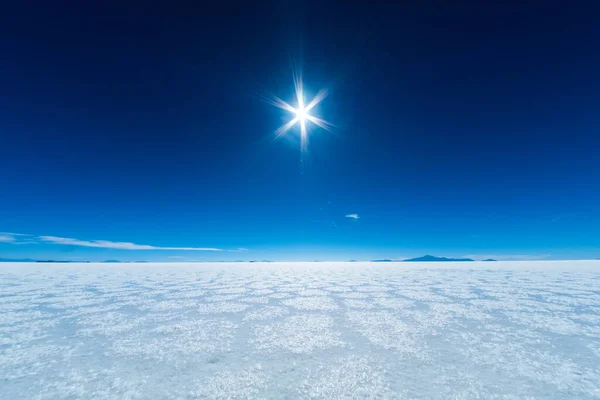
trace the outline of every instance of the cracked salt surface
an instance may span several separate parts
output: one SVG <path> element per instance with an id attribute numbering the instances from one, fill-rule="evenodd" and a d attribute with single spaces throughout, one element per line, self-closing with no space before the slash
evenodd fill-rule
<path id="1" fill-rule="evenodd" d="M 115 265 L 97 264 L 0 264 L 0 399 L 538 399 L 600 399 L 600 262 L 424 263 L 369 263 L 165 264 Z"/>

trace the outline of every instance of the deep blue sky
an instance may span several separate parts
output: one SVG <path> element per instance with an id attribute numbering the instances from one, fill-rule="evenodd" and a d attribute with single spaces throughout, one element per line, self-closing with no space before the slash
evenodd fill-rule
<path id="1" fill-rule="evenodd" d="M 136 3 L 130 7 L 98 1 L 58 9 L 55 3 L 3 10 L 0 23 L 0 231 L 32 236 L 0 235 L 0 257 L 145 260 L 205 260 L 262 259 L 285 260 L 398 258 L 426 254 L 507 258 L 600 258 L 600 27 L 593 2 L 501 2 L 451 6 L 417 1 L 418 6 L 278 1 L 245 8 L 227 2 L 222 6 Z M 309 146 L 301 164 L 297 128 L 275 141 L 274 131 L 290 116 L 260 99 L 270 93 L 292 102 L 294 95 L 291 67 L 302 65 L 306 90 L 312 93 L 329 86 L 332 94 L 314 111 L 337 126 L 332 132 L 312 128 Z M 88 245 L 95 240 L 167 247 L 205 247 L 245 251 L 120 250 L 110 243 Z"/>

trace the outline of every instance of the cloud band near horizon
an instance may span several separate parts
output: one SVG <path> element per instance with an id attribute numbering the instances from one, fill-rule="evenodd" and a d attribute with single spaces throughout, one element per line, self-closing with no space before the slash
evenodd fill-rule
<path id="1" fill-rule="evenodd" d="M 53 236 L 38 236 L 5 232 L 0 234 L 0 242 L 4 243 L 17 244 L 31 243 L 32 244 L 49 244 L 64 245 L 84 247 L 113 249 L 126 250 L 160 250 L 183 251 L 233 251 L 237 252 L 248 250 L 240 248 L 231 250 L 208 247 L 176 247 L 158 246 L 139 244 L 128 242 L 116 242 L 105 240 L 82 240 L 78 239 Z"/>

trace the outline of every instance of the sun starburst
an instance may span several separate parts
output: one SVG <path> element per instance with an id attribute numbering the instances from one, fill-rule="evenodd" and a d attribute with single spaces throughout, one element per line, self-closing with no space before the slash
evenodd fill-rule
<path id="1" fill-rule="evenodd" d="M 294 116 L 291 120 L 276 130 L 276 138 L 285 134 L 298 123 L 300 127 L 301 147 L 302 151 L 306 151 L 307 141 L 307 121 L 308 121 L 326 130 L 330 130 L 332 125 L 326 121 L 310 114 L 310 111 L 327 97 L 328 93 L 327 89 L 320 90 L 310 102 L 305 103 L 302 79 L 300 75 L 294 75 L 294 81 L 296 96 L 297 106 L 295 107 L 277 97 L 273 97 L 269 102 L 273 105 L 289 112 Z"/>

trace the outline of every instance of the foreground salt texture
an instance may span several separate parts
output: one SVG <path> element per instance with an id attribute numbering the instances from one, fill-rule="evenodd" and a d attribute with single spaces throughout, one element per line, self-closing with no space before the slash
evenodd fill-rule
<path id="1" fill-rule="evenodd" d="M 367 263 L 261 264 L 174 264 L 98 265 L 0 264 L 0 399 L 349 399 L 600 399 L 600 262 L 525 262 L 519 263 L 371 264 Z"/>

